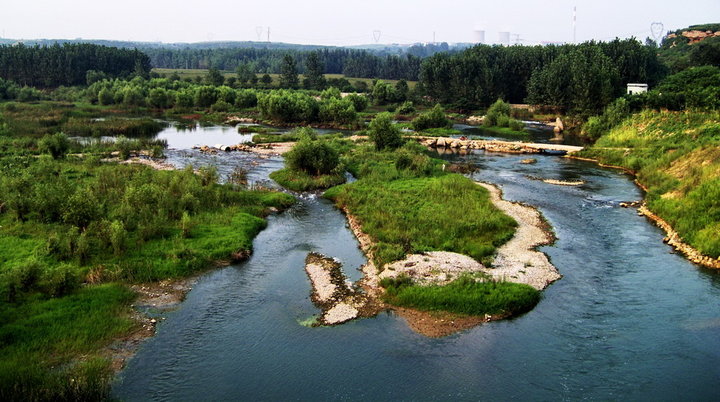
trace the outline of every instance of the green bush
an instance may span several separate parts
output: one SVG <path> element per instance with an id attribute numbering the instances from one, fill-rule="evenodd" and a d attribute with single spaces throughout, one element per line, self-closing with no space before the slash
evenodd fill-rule
<path id="1" fill-rule="evenodd" d="M 227 112 L 231 110 L 232 106 L 231 104 L 223 100 L 219 100 L 213 104 L 210 109 L 213 113 L 223 112 Z"/>
<path id="2" fill-rule="evenodd" d="M 404 143 L 399 128 L 392 123 L 392 114 L 385 112 L 377 115 L 370 123 L 368 129 L 369 138 L 374 143 L 377 150 L 394 149 L 399 147 Z"/>
<path id="3" fill-rule="evenodd" d="M 41 152 L 49 154 L 55 159 L 59 159 L 65 157 L 70 147 L 70 142 L 65 134 L 61 133 L 58 133 L 44 136 L 39 142 L 38 145 Z"/>
<path id="4" fill-rule="evenodd" d="M 326 122 L 333 122 L 341 124 L 347 124 L 355 122 L 357 119 L 357 114 L 352 101 L 345 99 L 341 99 L 332 97 L 319 103 L 319 120 Z"/>
<path id="5" fill-rule="evenodd" d="M 312 175 L 318 176 L 331 173 L 339 166 L 339 155 L 337 151 L 325 141 L 306 138 L 299 141 L 289 152 L 285 154 L 285 164 L 288 169 L 296 171 L 302 171 Z"/>
<path id="6" fill-rule="evenodd" d="M 412 126 L 415 131 L 420 131 L 431 128 L 451 127 L 451 123 L 446 117 L 444 109 L 437 103 L 431 110 L 420 115 L 412 121 Z"/>
<path id="7" fill-rule="evenodd" d="M 409 101 L 405 101 L 397 108 L 396 112 L 399 114 L 403 115 L 407 115 L 415 113 L 416 110 L 413 104 L 413 102 Z"/>
<path id="8" fill-rule="evenodd" d="M 258 95 L 258 107 L 263 117 L 280 122 L 311 122 L 316 121 L 318 113 L 318 105 L 317 101 L 308 95 L 296 91 L 280 90 L 274 90 L 267 93 Z"/>
<path id="9" fill-rule="evenodd" d="M 363 95 L 357 94 L 350 94 L 344 99 L 347 99 L 353 102 L 354 107 L 357 113 L 362 112 L 368 107 L 369 102 L 367 97 Z"/>

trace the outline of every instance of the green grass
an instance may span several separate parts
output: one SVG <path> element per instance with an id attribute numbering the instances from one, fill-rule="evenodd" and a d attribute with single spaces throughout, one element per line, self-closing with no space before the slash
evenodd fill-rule
<path id="1" fill-rule="evenodd" d="M 252 137 L 252 142 L 258 144 L 270 143 L 287 142 L 295 142 L 301 140 L 301 135 L 294 131 L 289 133 L 279 134 L 257 134 Z M 335 133 L 333 134 L 318 135 L 320 138 L 329 140 L 332 139 L 341 139 L 345 136 L 341 133 Z"/>
<path id="2" fill-rule="evenodd" d="M 455 135 L 461 135 L 462 131 L 456 129 L 448 128 L 429 128 L 416 133 L 417 135 L 437 137 L 449 137 Z"/>
<path id="3" fill-rule="evenodd" d="M 487 190 L 458 174 L 444 174 L 438 167 L 439 161 L 434 161 L 420 154 L 416 144 L 409 145 L 398 151 L 381 153 L 364 151 L 356 152 L 355 156 L 359 161 L 350 162 L 351 171 L 361 180 L 328 190 L 325 195 L 341 207 L 345 207 L 361 221 L 363 230 L 376 240 L 375 261 L 378 266 L 403 258 L 406 254 L 427 251 L 452 251 L 470 256 L 486 264 L 490 263 L 496 248 L 511 238 L 517 223 L 492 205 Z"/>
<path id="4" fill-rule="evenodd" d="M 0 303 L 0 345 L 0 397 L 4 400 L 74 400 L 103 399 L 108 396 L 110 377 L 109 361 L 98 354 L 98 350 L 117 337 L 125 334 L 134 328 L 134 322 L 130 318 L 130 306 L 136 295 L 124 286 L 117 283 L 86 287 L 68 296 L 48 299 L 34 295 L 22 304 Z"/>
<path id="5" fill-rule="evenodd" d="M 270 178 L 274 180 L 283 187 L 293 191 L 309 191 L 329 188 L 344 183 L 346 180 L 345 176 L 340 174 L 330 174 L 317 176 L 313 176 L 303 171 L 293 170 L 286 168 L 271 173 Z"/>
<path id="6" fill-rule="evenodd" d="M 490 133 L 496 134 L 500 136 L 506 137 L 525 138 L 529 136 L 529 132 L 524 130 L 520 131 L 513 130 L 507 127 L 491 126 L 478 126 L 483 130 Z"/>
<path id="7" fill-rule="evenodd" d="M 520 314 L 531 310 L 539 301 L 541 297 L 540 292 L 528 285 L 505 282 L 483 281 L 479 282 L 469 276 L 462 276 L 444 286 L 417 286 L 406 280 L 384 280 L 381 284 L 386 290 L 384 297 L 387 302 L 393 305 L 412 308 L 427 311 L 444 311 L 458 314 L 474 316 L 488 314 L 506 316 Z"/>
<path id="8" fill-rule="evenodd" d="M 686 242 L 704 254 L 716 258 L 720 256 L 720 125 L 720 112 L 701 112 L 697 111 L 671 112 L 644 111 L 630 117 L 602 137 L 591 147 L 582 152 L 581 156 L 595 158 L 603 163 L 625 167 L 636 172 L 638 180 L 648 188 L 646 199 L 649 208 L 671 224 Z"/>

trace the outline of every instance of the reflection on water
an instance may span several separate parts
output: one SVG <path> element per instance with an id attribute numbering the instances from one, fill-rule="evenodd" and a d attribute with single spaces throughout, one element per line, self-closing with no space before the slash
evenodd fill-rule
<path id="1" fill-rule="evenodd" d="M 552 225 L 559 241 L 543 249 L 565 277 L 545 290 L 543 299 L 533 311 L 511 320 L 493 322 L 443 339 L 430 339 L 411 332 L 401 318 L 389 313 L 331 328 L 309 328 L 300 324 L 317 312 L 309 299 L 310 284 L 303 269 L 305 255 L 312 250 L 341 259 L 347 272 L 357 278 L 356 268 L 365 261 L 341 213 L 324 199 L 306 196 L 291 210 L 270 218 L 268 228 L 255 239 L 253 257 L 247 262 L 207 273 L 197 284 L 182 306 L 159 325 L 157 336 L 147 342 L 119 378 L 113 394 L 124 400 L 392 400 L 495 400 L 620 399 L 631 400 L 718 399 L 717 384 L 720 379 L 720 289 L 718 272 L 700 269 L 677 255 L 661 241 L 664 234 L 633 210 L 616 207 L 620 201 L 640 199 L 642 194 L 624 174 L 579 161 L 539 155 L 536 165 L 520 164 L 524 156 L 478 152 L 463 156 L 443 156 L 476 164 L 480 168 L 473 178 L 500 184 L 506 198 L 537 206 Z M 554 186 L 527 177 L 586 180 L 578 187 Z M 254 167 L 258 179 L 282 163 L 276 157 Z M 215 156 L 224 164 L 235 164 L 236 153 Z"/>

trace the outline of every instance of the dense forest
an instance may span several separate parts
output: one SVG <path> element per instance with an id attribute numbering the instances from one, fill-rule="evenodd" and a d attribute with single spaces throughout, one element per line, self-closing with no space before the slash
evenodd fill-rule
<path id="1" fill-rule="evenodd" d="M 22 44 L 11 46 L 0 46 L 0 78 L 11 80 L 21 85 L 40 87 L 50 87 L 78 85 L 84 85 L 87 81 L 87 75 L 89 71 L 94 71 L 104 77 L 112 78 L 117 77 L 125 77 L 131 74 L 147 75 L 151 68 L 148 56 L 137 50 L 122 49 L 88 44 L 68 44 L 48 46 L 37 46 L 29 47 Z"/>
<path id="2" fill-rule="evenodd" d="M 290 54 L 295 60 L 303 74 L 307 59 L 312 54 L 318 54 L 324 67 L 324 72 L 328 74 L 343 74 L 349 77 L 417 80 L 420 70 L 421 58 L 411 54 L 378 56 L 369 51 L 340 48 L 326 48 L 309 51 L 305 50 L 283 50 L 263 48 L 175 49 L 148 48 L 142 50 L 149 56 L 153 67 L 162 68 L 202 69 L 213 67 L 222 70 L 234 70 L 240 66 L 248 66 L 249 70 L 257 74 L 270 73 L 280 73 L 284 57 Z"/>
<path id="3" fill-rule="evenodd" d="M 420 80 L 425 93 L 437 101 L 464 109 L 475 109 L 487 106 L 499 98 L 515 103 L 529 103 L 555 106 L 566 112 L 585 114 L 597 113 L 612 100 L 623 93 L 627 82 L 641 82 L 655 85 L 665 74 L 665 68 L 658 59 L 656 48 L 644 45 L 633 39 L 621 40 L 617 39 L 611 42 L 589 42 L 578 45 L 548 46 L 517 46 L 507 47 L 480 45 L 455 55 L 437 54 L 423 61 Z"/>

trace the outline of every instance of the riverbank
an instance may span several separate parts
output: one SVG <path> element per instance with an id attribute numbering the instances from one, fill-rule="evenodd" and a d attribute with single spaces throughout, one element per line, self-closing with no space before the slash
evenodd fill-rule
<path id="1" fill-rule="evenodd" d="M 679 112 L 665 112 L 643 111 L 629 117 L 600 138 L 593 147 L 587 149 L 577 156 L 598 162 L 603 166 L 620 168 L 636 177 L 636 182 L 645 192 L 641 213 L 647 217 L 666 232 L 666 242 L 693 262 L 709 268 L 720 268 L 720 238 L 718 230 L 720 224 L 716 213 L 719 197 L 717 190 L 720 180 L 720 143 L 716 134 L 720 115 L 716 112 L 687 111 Z"/>

